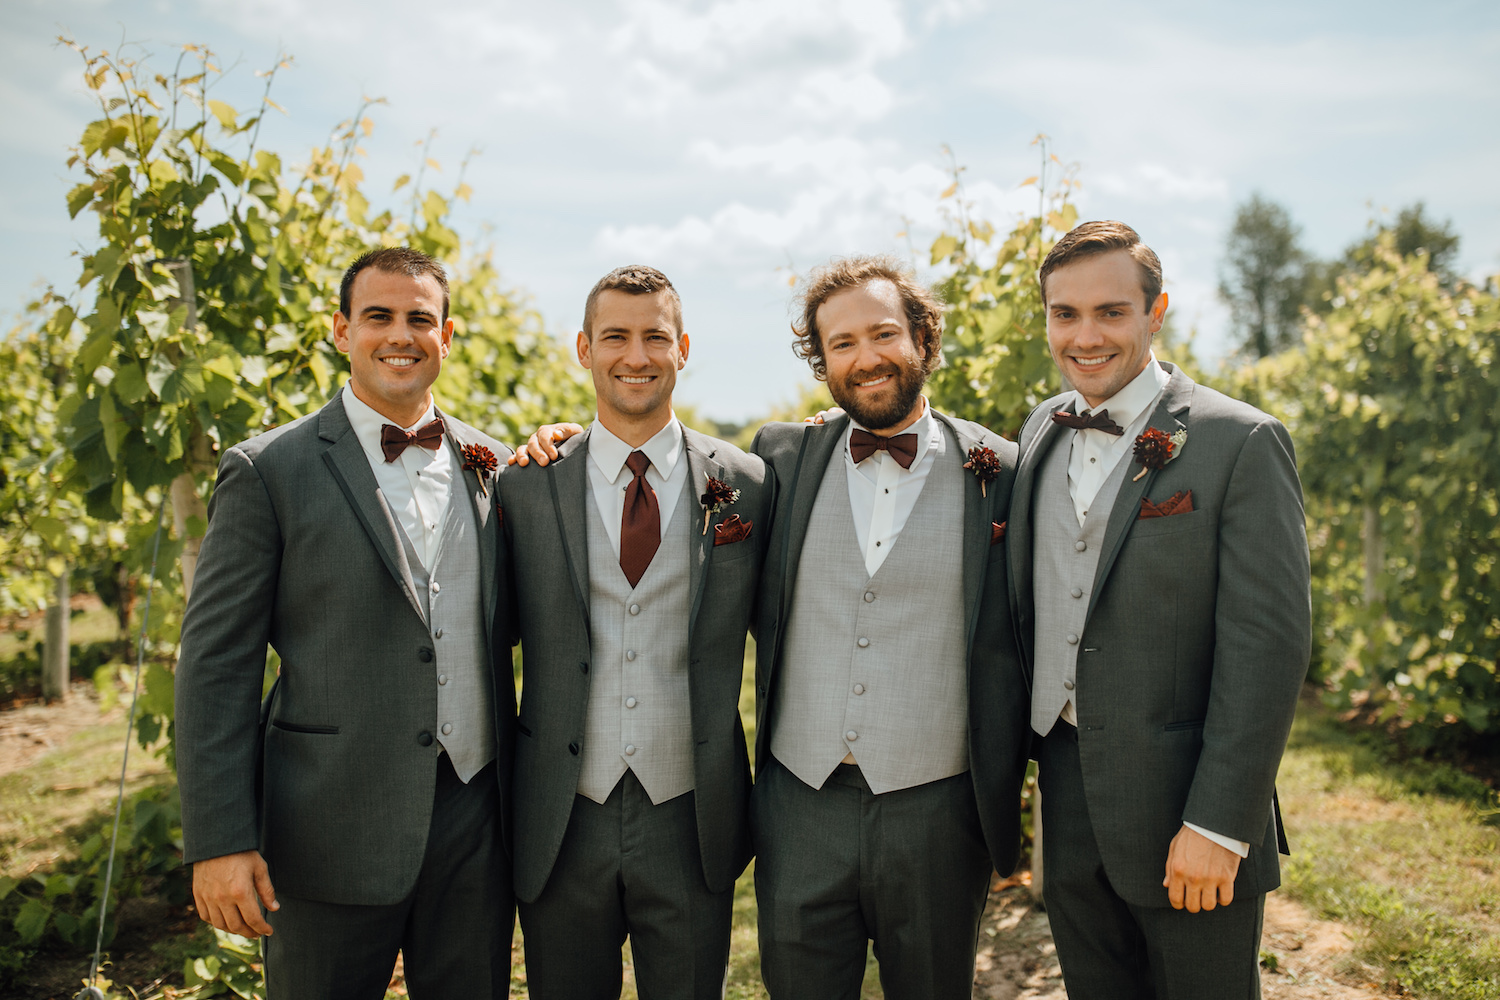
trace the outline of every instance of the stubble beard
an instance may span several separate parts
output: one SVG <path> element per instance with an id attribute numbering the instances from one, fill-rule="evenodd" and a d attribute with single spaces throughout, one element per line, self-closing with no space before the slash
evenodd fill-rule
<path id="1" fill-rule="evenodd" d="M 858 424 L 872 431 L 882 430 L 899 424 L 910 415 L 923 389 L 927 377 L 919 362 L 902 366 L 892 365 L 873 371 L 853 373 L 846 378 L 836 380 L 830 377 L 827 384 L 834 401 Z M 892 373 L 894 390 L 884 401 L 861 398 L 857 383 L 884 375 Z"/>

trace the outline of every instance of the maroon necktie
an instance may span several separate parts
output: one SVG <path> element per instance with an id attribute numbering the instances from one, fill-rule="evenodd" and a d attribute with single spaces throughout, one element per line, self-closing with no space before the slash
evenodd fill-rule
<path id="1" fill-rule="evenodd" d="M 886 451 L 903 469 L 909 469 L 916 456 L 917 448 L 917 435 L 913 433 L 900 434 L 892 437 L 881 437 L 857 427 L 852 429 L 849 446 L 852 459 L 857 465 L 878 451 Z"/>
<path id="2" fill-rule="evenodd" d="M 1109 418 L 1107 409 L 1092 414 L 1088 411 L 1079 416 L 1067 411 L 1056 411 L 1051 417 L 1054 423 L 1075 429 L 1095 429 L 1116 436 L 1122 436 L 1125 429 Z"/>
<path id="3" fill-rule="evenodd" d="M 442 418 L 438 416 L 412 433 L 391 424 L 383 424 L 381 434 L 381 446 L 386 463 L 395 462 L 409 445 L 416 444 L 431 450 L 436 450 L 443 438 L 445 429 Z"/>
<path id="4" fill-rule="evenodd" d="M 645 479 L 645 473 L 651 463 L 647 456 L 638 450 L 631 453 L 625 463 L 634 475 L 625 492 L 620 543 L 620 566 L 632 588 L 636 586 L 649 565 L 660 544 L 661 532 L 659 503 L 654 490 Z"/>

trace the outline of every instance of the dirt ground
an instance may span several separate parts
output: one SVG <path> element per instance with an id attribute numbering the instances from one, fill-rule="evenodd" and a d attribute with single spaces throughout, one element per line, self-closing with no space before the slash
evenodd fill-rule
<path id="1" fill-rule="evenodd" d="M 1386 990 L 1378 981 L 1379 973 L 1352 958 L 1351 933 L 1341 924 L 1320 920 L 1299 904 L 1274 892 L 1268 899 L 1262 952 L 1274 957 L 1274 970 L 1267 962 L 1262 970 L 1263 994 L 1269 1000 L 1341 1000 L 1400 995 Z M 1032 899 L 1028 872 L 1016 878 L 996 881 L 984 918 L 974 991 L 975 1000 L 1062 1000 L 1066 997 L 1045 913 Z M 0 713 L 0 776 L 23 768 L 79 731 L 100 724 L 101 714 L 90 684 L 77 684 L 65 703 L 50 705 L 35 703 Z M 192 923 L 175 914 L 161 913 L 163 931 L 183 932 Z M 399 974 L 392 985 L 399 996 L 406 993 Z"/>

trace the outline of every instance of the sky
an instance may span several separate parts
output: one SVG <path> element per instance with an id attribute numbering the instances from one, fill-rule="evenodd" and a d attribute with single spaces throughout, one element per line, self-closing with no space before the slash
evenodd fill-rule
<path id="1" fill-rule="evenodd" d="M 272 96 L 287 112 L 267 119 L 260 143 L 295 163 L 369 97 L 381 97 L 364 164 L 367 193 L 379 208 L 397 176 L 415 171 L 430 131 L 439 187 L 451 187 L 466 153 L 478 149 L 464 178 L 475 194 L 454 216 L 465 238 L 492 247 L 506 285 L 527 295 L 553 333 L 572 342 L 591 284 L 619 264 L 648 263 L 668 273 L 681 294 L 693 351 L 676 396 L 719 422 L 748 421 L 793 398 L 811 376 L 790 350 L 790 278 L 839 254 L 891 251 L 921 265 L 942 224 L 951 161 L 977 214 L 1004 230 L 1036 206 L 1037 134 L 1063 163 L 1076 165 L 1080 217 L 1127 220 L 1162 257 L 1177 328 L 1197 331 L 1197 351 L 1212 361 L 1229 351 L 1228 316 L 1216 293 L 1224 241 L 1236 206 L 1256 191 L 1288 208 L 1310 253 L 1332 257 L 1364 234 L 1371 219 L 1419 200 L 1462 235 L 1460 270 L 1477 279 L 1500 272 L 1500 11 L 1493 0 L 1263 2 L 1252 4 L 1055 0 L 1051 4 L 946 0 L 617 0 L 394 3 L 383 0 L 2 0 L 6 25 L 0 44 L 0 307 L 8 329 L 23 303 L 48 283 L 67 286 L 96 238 L 86 219 L 67 219 L 68 149 L 98 112 L 85 94 L 77 54 L 54 43 L 61 33 L 97 51 L 130 43 L 166 70 L 184 42 L 208 44 L 230 72 L 212 96 L 246 110 L 258 99 L 261 71 L 288 52 L 293 67 L 277 75 Z"/>

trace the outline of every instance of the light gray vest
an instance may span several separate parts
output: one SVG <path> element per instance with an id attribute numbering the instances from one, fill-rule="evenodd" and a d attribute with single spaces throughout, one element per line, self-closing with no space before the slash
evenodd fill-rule
<path id="1" fill-rule="evenodd" d="M 465 477 L 450 449 L 454 485 L 432 570 L 427 570 L 398 521 L 397 532 L 406 554 L 414 587 L 433 641 L 435 676 L 438 692 L 437 740 L 447 752 L 458 776 L 466 783 L 495 757 L 493 678 L 487 664 L 480 572 L 479 529 L 470 501 L 464 492 Z"/>
<path id="2" fill-rule="evenodd" d="M 1133 458 L 1127 449 L 1101 486 L 1082 527 L 1078 523 L 1067 480 L 1073 434 L 1065 431 L 1053 445 L 1037 476 L 1033 497 L 1033 581 L 1035 616 L 1035 664 L 1032 705 L 1032 728 L 1046 736 L 1070 699 L 1077 709 L 1076 665 L 1106 527 L 1117 496 Z"/>
<path id="3" fill-rule="evenodd" d="M 872 578 L 867 572 L 853 523 L 845 460 L 836 452 L 820 484 L 797 571 L 796 595 L 787 625 L 771 730 L 771 753 L 805 784 L 818 789 L 846 755 L 852 753 L 873 792 L 882 793 L 952 776 L 968 770 L 968 707 L 965 620 L 962 587 L 964 482 L 957 445 L 944 427 L 946 450 L 937 457 L 915 506 L 886 559 Z"/>
<path id="4" fill-rule="evenodd" d="M 690 567 L 693 521 L 688 476 L 660 546 L 636 587 L 632 589 L 619 564 L 591 489 L 585 484 L 588 526 L 591 650 L 590 688 L 578 792 L 602 804 L 629 767 L 654 803 L 660 803 L 694 789 L 692 725 L 688 670 L 689 661 Z"/>

